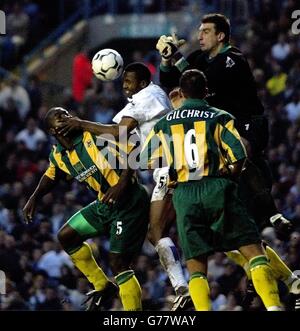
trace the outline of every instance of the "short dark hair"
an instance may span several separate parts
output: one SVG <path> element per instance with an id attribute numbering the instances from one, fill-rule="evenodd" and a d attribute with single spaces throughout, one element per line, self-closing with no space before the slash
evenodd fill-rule
<path id="1" fill-rule="evenodd" d="M 206 14 L 202 19 L 202 23 L 213 23 L 215 26 L 216 33 L 224 32 L 225 36 L 223 41 L 226 43 L 228 43 L 230 38 L 231 30 L 230 26 L 230 22 L 229 20 L 225 15 L 217 13 Z"/>
<path id="2" fill-rule="evenodd" d="M 127 72 L 134 72 L 136 75 L 139 81 L 145 80 L 147 83 L 150 83 L 151 79 L 151 73 L 147 66 L 144 64 L 140 62 L 133 62 L 126 66 L 124 71 Z"/>
<path id="3" fill-rule="evenodd" d="M 205 97 L 206 93 L 207 85 L 207 81 L 206 77 L 202 71 L 195 69 L 189 69 L 191 70 L 186 70 L 181 76 L 179 84 L 182 91 L 185 97 L 192 98 L 199 98 L 201 99 Z"/>
<path id="4" fill-rule="evenodd" d="M 64 110 L 65 110 L 64 108 L 60 107 L 52 107 L 52 108 L 48 110 L 48 111 L 45 115 L 43 120 L 44 126 L 45 127 L 47 131 L 52 127 L 52 123 L 53 119 L 57 112 Z"/>

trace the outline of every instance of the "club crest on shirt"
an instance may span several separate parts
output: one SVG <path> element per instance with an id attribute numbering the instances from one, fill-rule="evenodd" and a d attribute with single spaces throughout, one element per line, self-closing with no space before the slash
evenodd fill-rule
<path id="1" fill-rule="evenodd" d="M 86 143 L 87 148 L 90 148 L 92 145 L 92 141 L 90 140 L 89 139 Z"/>
<path id="2" fill-rule="evenodd" d="M 234 66 L 235 64 L 235 63 L 232 59 L 232 57 L 231 59 L 228 55 L 226 61 L 226 68 L 230 68 Z"/>

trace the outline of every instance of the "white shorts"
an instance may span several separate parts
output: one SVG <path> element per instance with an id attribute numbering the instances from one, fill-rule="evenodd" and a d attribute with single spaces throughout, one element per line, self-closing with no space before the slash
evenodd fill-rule
<path id="1" fill-rule="evenodd" d="M 158 168 L 154 170 L 153 174 L 153 178 L 156 183 L 156 185 L 153 190 L 152 194 L 151 201 L 160 201 L 164 199 L 164 198 L 167 194 L 171 194 L 173 191 L 173 189 L 169 189 L 168 187 L 169 179 L 169 167 L 164 167 L 162 168 Z"/>

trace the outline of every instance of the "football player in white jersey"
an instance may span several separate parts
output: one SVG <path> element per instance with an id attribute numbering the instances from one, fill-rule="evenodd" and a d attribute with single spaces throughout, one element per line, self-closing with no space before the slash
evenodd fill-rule
<path id="1" fill-rule="evenodd" d="M 98 123 L 82 120 L 76 117 L 69 117 L 64 120 L 64 126 L 60 133 L 66 134 L 71 130 L 80 128 L 91 133 L 99 136 L 110 135 L 120 140 L 125 133 L 127 135 L 136 132 L 139 138 L 140 146 L 142 146 L 146 138 L 157 121 L 171 110 L 171 105 L 167 95 L 159 86 L 151 82 L 151 74 L 149 70 L 143 63 L 136 62 L 128 65 L 125 69 L 123 75 L 123 90 L 128 99 L 128 103 L 112 120 L 117 124 L 106 125 Z M 150 225 L 148 235 L 148 239 L 154 246 L 159 256 L 160 261 L 167 273 L 173 287 L 176 293 L 174 304 L 172 310 L 184 310 L 190 307 L 192 303 L 189 295 L 187 282 L 184 277 L 177 250 L 171 238 L 165 235 L 168 229 L 168 220 L 174 220 L 174 213 L 169 192 L 167 185 L 169 175 L 168 168 L 162 168 L 156 170 L 153 175 L 156 185 L 152 193 L 150 213 Z M 105 203 L 112 204 L 124 193 L 122 180 L 127 180 L 121 177 L 117 185 L 109 189 L 103 200 Z"/>

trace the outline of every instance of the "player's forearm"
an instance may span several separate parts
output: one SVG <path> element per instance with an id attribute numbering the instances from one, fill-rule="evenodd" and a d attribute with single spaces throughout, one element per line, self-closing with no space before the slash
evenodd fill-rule
<path id="1" fill-rule="evenodd" d="M 171 88 L 175 87 L 179 85 L 179 81 L 181 74 L 184 70 L 189 67 L 189 63 L 186 60 L 182 55 L 182 54 L 178 52 L 174 55 L 176 56 L 174 65 L 171 64 L 170 61 L 165 62 L 162 60 L 160 67 L 160 83 L 165 87 Z"/>
<path id="2" fill-rule="evenodd" d="M 130 168 L 129 169 L 129 165 L 128 168 L 123 170 L 121 174 L 119 179 L 119 183 L 121 182 L 128 183 L 131 179 L 134 173 L 134 170 Z"/>
<path id="3" fill-rule="evenodd" d="M 43 175 L 40 181 L 35 190 L 31 196 L 31 198 L 38 199 L 42 198 L 45 195 L 49 193 L 50 193 L 57 183 L 57 181 L 55 180 L 50 179 L 48 176 L 44 175 Z"/>
<path id="4" fill-rule="evenodd" d="M 117 138 L 119 137 L 119 126 L 114 124 L 106 125 L 100 123 L 90 122 L 91 121 L 82 120 L 80 124 L 80 126 L 82 130 L 87 131 L 93 134 L 98 135 L 105 134 L 109 134 Z"/>

